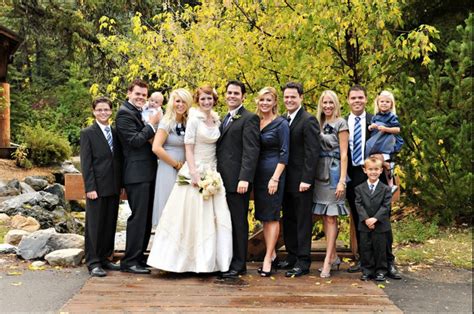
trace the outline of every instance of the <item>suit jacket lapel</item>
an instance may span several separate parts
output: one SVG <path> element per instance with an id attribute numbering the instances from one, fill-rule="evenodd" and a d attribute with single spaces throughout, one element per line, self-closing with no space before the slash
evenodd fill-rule
<path id="1" fill-rule="evenodd" d="M 379 182 L 376 187 L 374 192 L 370 194 L 371 198 L 373 198 L 377 196 L 377 195 L 381 193 L 382 189 L 382 187 L 380 183 L 381 182 Z"/>
<path id="2" fill-rule="evenodd" d="M 228 123 L 227 126 L 223 127 L 222 133 L 221 137 L 225 135 L 227 132 L 232 126 L 235 122 L 236 119 L 234 119 Z M 243 105 L 237 112 L 235 115 L 242 115 L 246 110 Z"/>
<path id="3" fill-rule="evenodd" d="M 131 113 L 142 126 L 146 126 L 145 125 L 142 119 L 140 111 L 133 105 L 130 102 L 126 101 L 125 101 L 124 105 L 126 109 L 128 109 Z"/>
<path id="4" fill-rule="evenodd" d="M 290 130 L 292 130 L 296 125 L 299 121 L 304 111 L 305 111 L 303 106 L 301 106 L 300 110 L 298 112 L 291 122 L 290 126 Z"/>

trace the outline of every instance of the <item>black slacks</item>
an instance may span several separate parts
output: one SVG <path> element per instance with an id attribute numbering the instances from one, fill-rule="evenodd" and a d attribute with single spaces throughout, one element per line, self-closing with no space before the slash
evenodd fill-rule
<path id="1" fill-rule="evenodd" d="M 155 181 L 148 182 L 145 182 L 125 185 L 128 201 L 132 212 L 127 221 L 127 226 L 126 230 L 127 234 L 125 254 L 121 261 L 121 267 L 123 268 L 141 264 L 146 262 L 144 254 L 148 245 L 151 233 L 152 218 Z"/>
<path id="2" fill-rule="evenodd" d="M 107 258 L 113 254 L 119 202 L 119 195 L 108 196 L 100 197 L 94 200 L 86 199 L 85 239 L 85 258 L 87 267 L 91 270 L 105 262 Z"/>
<path id="3" fill-rule="evenodd" d="M 305 192 L 285 192 L 283 203 L 283 235 L 286 249 L 288 253 L 287 261 L 291 263 L 295 263 L 295 267 L 299 267 L 305 270 L 309 269 L 311 264 L 311 246 L 312 224 L 312 200 L 313 190 L 311 189 Z"/>
<path id="4" fill-rule="evenodd" d="M 248 244 L 248 234 L 249 230 L 248 219 L 248 213 L 250 196 L 250 192 L 244 194 L 234 193 L 226 193 L 226 199 L 230 212 L 232 224 L 233 248 L 233 257 L 229 269 L 239 271 L 246 271 L 246 263 Z M 252 189 L 249 186 L 249 191 Z"/>
<path id="5" fill-rule="evenodd" d="M 360 240 L 360 255 L 361 267 L 364 274 L 372 275 L 377 274 L 386 274 L 388 270 L 387 252 L 386 247 L 388 234 L 391 232 L 386 232 L 378 233 L 373 231 L 371 232 L 360 232 L 361 239 Z"/>

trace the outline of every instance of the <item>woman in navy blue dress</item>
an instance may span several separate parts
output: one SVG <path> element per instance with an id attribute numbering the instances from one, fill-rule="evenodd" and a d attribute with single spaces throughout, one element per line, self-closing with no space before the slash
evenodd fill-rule
<path id="1" fill-rule="evenodd" d="M 287 120 L 277 115 L 277 95 L 276 90 L 272 87 L 265 87 L 258 94 L 256 99 L 257 105 L 257 113 L 260 118 L 261 142 L 261 146 L 257 170 L 254 182 L 255 218 L 263 222 L 264 235 L 266 247 L 266 253 L 263 264 L 259 271 L 262 277 L 269 277 L 272 273 L 272 263 L 276 256 L 275 248 L 279 235 L 280 221 L 280 212 L 283 199 L 285 175 L 285 167 L 288 162 L 289 150 L 289 126 Z"/>

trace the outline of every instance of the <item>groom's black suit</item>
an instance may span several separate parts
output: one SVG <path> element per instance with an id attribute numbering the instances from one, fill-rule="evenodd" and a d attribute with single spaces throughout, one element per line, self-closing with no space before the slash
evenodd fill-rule
<path id="1" fill-rule="evenodd" d="M 222 123 L 220 129 L 221 135 L 217 143 L 217 170 L 221 174 L 226 191 L 226 198 L 230 211 L 232 223 L 233 247 L 233 258 L 229 269 L 241 272 L 246 271 L 246 263 L 248 236 L 248 222 L 247 218 L 250 192 L 255 173 L 259 154 L 260 144 L 259 120 L 258 116 L 248 111 L 242 106 L 229 124 L 225 128 Z M 243 194 L 237 193 L 237 188 L 239 181 L 245 181 L 249 182 L 249 187 L 247 192 Z"/>
<path id="2" fill-rule="evenodd" d="M 319 124 L 316 118 L 307 112 L 306 112 L 302 106 L 290 124 L 290 139 L 289 158 L 286 177 L 284 198 L 283 205 L 283 231 L 285 246 L 288 253 L 287 262 L 291 265 L 293 264 L 303 270 L 308 270 L 311 263 L 310 253 L 311 249 L 312 219 L 312 199 L 316 168 L 320 150 L 320 131 Z M 311 184 L 311 188 L 304 192 L 299 192 L 300 182 Z"/>
<path id="3" fill-rule="evenodd" d="M 155 133 L 152 127 L 143 123 L 140 111 L 126 100 L 117 113 L 116 120 L 117 132 L 123 149 L 124 161 L 123 176 L 124 174 L 124 183 L 128 200 L 132 213 L 127 222 L 127 234 L 125 255 L 121 262 L 122 269 L 141 264 L 145 262 L 144 253 L 148 244 L 151 232 L 151 223 L 157 162 L 157 158 L 152 151 L 152 146 L 149 141 L 153 137 Z"/>

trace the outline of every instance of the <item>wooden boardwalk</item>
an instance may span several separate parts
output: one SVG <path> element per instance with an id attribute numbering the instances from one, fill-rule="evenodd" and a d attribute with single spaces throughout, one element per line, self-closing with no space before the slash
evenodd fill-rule
<path id="1" fill-rule="evenodd" d="M 359 280 L 360 274 L 350 274 L 344 271 L 334 272 L 333 277 L 326 279 L 320 278 L 317 268 L 321 266 L 321 262 L 313 262 L 310 275 L 297 278 L 284 278 L 284 271 L 280 271 L 271 278 L 261 278 L 255 270 L 261 263 L 248 263 L 248 273 L 237 280 L 226 281 L 218 279 L 216 275 L 200 274 L 172 274 L 153 270 L 151 275 L 136 275 L 118 272 L 109 272 L 109 276 L 102 278 L 90 278 L 76 295 L 64 305 L 60 313 L 121 312 L 207 312 L 216 311 L 228 313 L 237 312 L 357 312 L 388 312 L 401 313 L 401 310 L 392 303 L 382 289 L 373 282 L 363 282 Z"/>

